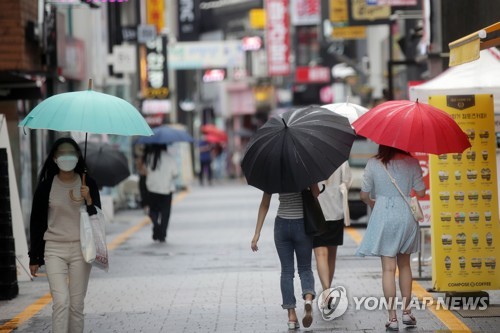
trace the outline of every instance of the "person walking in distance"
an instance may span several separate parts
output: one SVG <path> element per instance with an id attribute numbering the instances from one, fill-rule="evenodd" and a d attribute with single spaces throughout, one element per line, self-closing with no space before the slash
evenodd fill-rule
<path id="1" fill-rule="evenodd" d="M 412 275 L 410 263 L 410 254 L 418 251 L 420 240 L 419 226 L 412 214 L 409 206 L 410 192 L 413 189 L 418 197 L 424 197 L 426 188 L 422 178 L 422 171 L 418 161 L 406 152 L 391 147 L 380 145 L 377 155 L 369 160 L 365 169 L 361 192 L 361 199 L 373 209 L 365 235 L 355 255 L 362 256 L 380 256 L 382 266 L 382 284 L 384 296 L 389 306 L 389 320 L 386 324 L 387 330 L 399 330 L 395 306 L 396 290 L 395 275 L 397 266 L 399 273 L 399 285 L 403 300 L 404 306 L 402 317 L 403 324 L 412 326 L 416 326 L 416 320 L 409 307 L 411 299 L 412 283 Z M 400 193 L 396 186 L 405 194 L 405 199 Z M 391 181 L 391 177 L 395 180 L 395 184 Z"/>
<path id="2" fill-rule="evenodd" d="M 80 207 L 84 205 L 89 215 L 97 214 L 97 207 L 101 207 L 100 198 L 97 185 L 93 179 L 85 175 L 86 186 L 81 180 L 86 168 L 79 146 L 73 139 L 65 137 L 55 141 L 45 161 L 39 176 L 39 182 L 34 195 L 30 221 L 30 236 L 31 241 L 29 254 L 31 274 L 36 277 L 39 267 L 45 264 L 51 294 L 53 299 L 52 326 L 52 333 L 82 333 L 84 328 L 84 300 L 86 295 L 91 267 L 83 258 L 80 242 Z"/>
<path id="3" fill-rule="evenodd" d="M 349 221 L 349 211 L 345 212 L 343 208 L 347 206 L 347 191 L 351 184 L 351 172 L 348 162 L 344 162 L 327 180 L 319 184 L 320 188 L 323 184 L 326 188 L 318 197 L 328 228 L 326 232 L 313 238 L 313 245 L 317 268 L 318 275 L 320 279 L 323 291 L 328 290 L 331 286 L 334 276 L 336 261 L 337 247 L 343 245 L 344 224 Z M 320 299 L 320 307 L 328 307 L 327 297 L 327 293 L 323 293 L 324 299 Z"/>
<path id="4" fill-rule="evenodd" d="M 204 139 L 199 143 L 200 161 L 200 168 L 199 177 L 200 185 L 204 185 L 204 176 L 206 172 L 207 174 L 208 182 L 210 186 L 212 183 L 213 172 L 212 171 L 212 144 Z"/>
<path id="5" fill-rule="evenodd" d="M 153 224 L 153 239 L 162 242 L 166 241 L 167 230 L 171 211 L 172 197 L 175 187 L 174 180 L 178 174 L 176 163 L 173 157 L 168 153 L 166 145 L 155 145 L 148 146 L 147 155 L 145 159 L 146 169 L 146 185 L 148 193 L 149 216 Z"/>
<path id="6" fill-rule="evenodd" d="M 306 234 L 304 225 L 302 196 L 299 191 L 298 193 L 279 193 L 279 200 L 280 202 L 274 226 L 274 240 L 280 261 L 281 265 L 281 276 L 280 283 L 282 298 L 282 308 L 288 310 L 288 329 L 295 329 L 299 328 L 298 318 L 295 310 L 296 306 L 296 299 L 294 293 L 294 276 L 295 272 L 294 263 L 294 255 L 297 259 L 297 266 L 302 288 L 302 297 L 305 301 L 304 306 L 304 316 L 302 321 L 303 327 L 309 327 L 312 323 L 313 319 L 312 312 L 312 302 L 315 297 L 314 284 L 314 276 L 311 268 L 313 237 Z M 254 236 L 251 242 L 251 248 L 254 252 L 258 250 L 258 243 L 262 227 L 269 208 L 272 194 L 263 193 L 259 208 L 255 232 Z M 310 187 L 313 195 L 318 196 L 319 189 L 316 183 Z"/>

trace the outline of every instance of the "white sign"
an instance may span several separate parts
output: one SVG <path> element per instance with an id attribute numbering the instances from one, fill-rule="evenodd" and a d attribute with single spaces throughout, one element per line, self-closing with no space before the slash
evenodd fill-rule
<path id="1" fill-rule="evenodd" d="M 113 47 L 113 52 L 108 58 L 109 62 L 113 67 L 113 72 L 118 73 L 136 73 L 137 69 L 136 47 L 132 45 L 117 45 Z"/>
<path id="2" fill-rule="evenodd" d="M 192 69 L 213 68 L 244 67 L 244 53 L 241 41 L 229 41 L 211 41 L 189 42 L 178 42 L 174 44 L 169 44 L 168 51 L 168 67 L 171 69 Z"/>
<path id="3" fill-rule="evenodd" d="M 299 25 L 317 25 L 321 22 L 320 6 L 320 0 L 290 0 L 291 14 L 291 19 L 292 25 L 298 26 Z"/>

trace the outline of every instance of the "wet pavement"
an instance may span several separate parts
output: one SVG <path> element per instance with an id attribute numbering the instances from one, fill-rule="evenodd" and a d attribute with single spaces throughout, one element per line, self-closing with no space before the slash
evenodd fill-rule
<path id="1" fill-rule="evenodd" d="M 230 182 L 209 187 L 194 187 L 185 195 L 178 195 L 173 209 L 166 243 L 152 242 L 150 225 L 129 233 L 130 237 L 110 252 L 110 268 L 108 273 L 93 268 L 85 308 L 85 332 L 287 332 L 287 314 L 280 306 L 279 272 L 280 267 L 273 241 L 273 222 L 278 202 L 277 196 L 273 196 L 270 210 L 263 229 L 258 252 L 253 254 L 249 246 L 253 235 L 261 191 L 237 182 Z M 354 258 L 358 240 L 364 233 L 363 227 L 346 232 L 343 246 L 339 248 L 334 285 L 345 287 L 349 302 L 347 310 L 342 316 L 330 321 L 323 320 L 319 309 L 314 306 L 314 320 L 311 327 L 299 331 L 330 332 L 385 332 L 386 310 L 355 310 L 354 297 L 382 297 L 380 262 L 378 258 Z M 0 301 L 0 332 L 7 332 L 16 327 L 15 332 L 50 332 L 51 304 L 39 299 L 49 292 L 46 277 L 42 276 L 31 282 L 19 282 L 20 295 L 11 301 Z M 452 311 L 443 311 L 414 310 L 418 323 L 418 327 L 405 329 L 400 322 L 400 331 L 423 332 L 500 332 L 500 317 L 464 318 Z M 114 221 L 107 226 L 108 244 L 145 218 L 142 210 L 117 211 Z M 500 291 L 490 291 L 490 303 L 500 305 Z M 431 287 L 431 281 L 418 281 L 421 291 Z M 300 282 L 296 274 L 295 284 L 297 298 L 300 293 Z M 301 319 L 304 307 L 299 301 L 297 313 Z M 20 314 L 19 324 L 8 322 Z M 315 271 L 317 293 L 321 288 Z M 41 310 L 32 304 L 37 301 L 42 303 Z M 416 265 L 413 271 L 417 276 Z"/>

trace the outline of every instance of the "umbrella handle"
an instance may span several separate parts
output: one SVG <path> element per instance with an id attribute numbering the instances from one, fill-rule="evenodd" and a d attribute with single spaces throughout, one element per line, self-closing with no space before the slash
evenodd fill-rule
<path id="1" fill-rule="evenodd" d="M 84 198 L 83 197 L 77 198 L 74 196 L 73 191 L 74 190 L 70 190 L 69 193 L 70 199 L 76 202 L 80 202 L 84 200 Z M 82 176 L 82 186 L 86 186 L 86 173 L 83 173 Z"/>

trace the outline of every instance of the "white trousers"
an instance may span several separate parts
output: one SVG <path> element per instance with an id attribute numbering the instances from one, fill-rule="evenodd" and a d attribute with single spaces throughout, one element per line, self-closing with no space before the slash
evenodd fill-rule
<path id="1" fill-rule="evenodd" d="M 82 333 L 84 326 L 84 300 L 87 290 L 91 268 L 92 266 L 84 261 L 79 241 L 73 242 L 66 242 L 46 241 L 45 248 L 45 261 L 47 274 L 51 293 L 53 299 L 52 330 L 53 333 Z"/>

